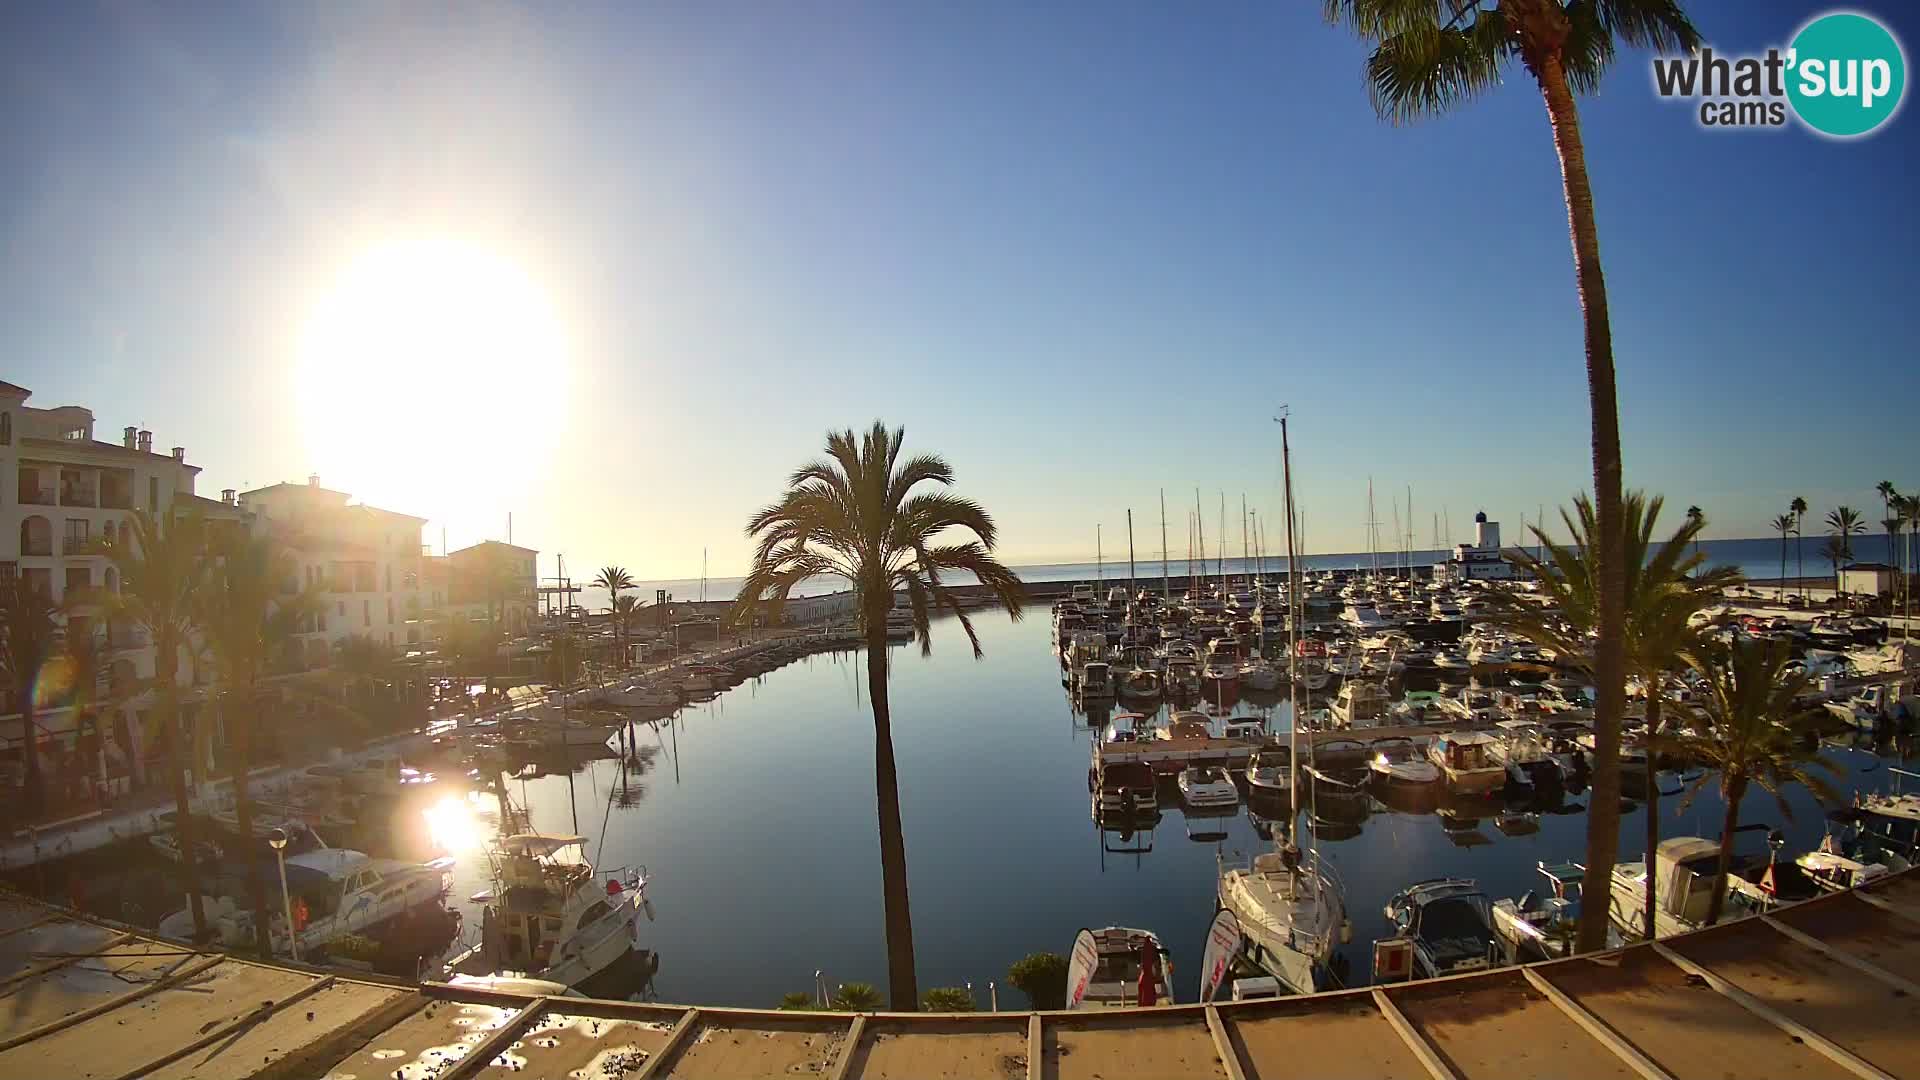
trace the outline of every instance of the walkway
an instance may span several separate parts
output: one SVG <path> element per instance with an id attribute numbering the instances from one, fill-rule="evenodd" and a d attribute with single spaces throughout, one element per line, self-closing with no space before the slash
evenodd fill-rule
<path id="1" fill-rule="evenodd" d="M 1383 1078 L 1479 1079 L 1792 1077 L 1877 1080 L 1920 1073 L 1920 871 L 1885 879 L 1866 893 L 1828 896 L 1780 912 L 1609 954 L 1419 983 L 1279 1000 L 1111 1012 L 926 1015 L 800 1013 L 497 995 L 434 985 L 419 987 L 199 953 L 35 904 L 0 902 L 0 1076 L 239 1080 L 527 1078 L 531 1080 L 754 1080 L 969 1077 L 997 1080 Z"/>

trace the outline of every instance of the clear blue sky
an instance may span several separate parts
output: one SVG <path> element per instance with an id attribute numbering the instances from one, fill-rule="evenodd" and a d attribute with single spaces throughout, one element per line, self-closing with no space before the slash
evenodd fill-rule
<path id="1" fill-rule="evenodd" d="M 1362 44 L 1320 21 L 1317 4 L 952 4 L 460 5 L 232 4 L 10 4 L 0 16 L 0 377 L 34 389 L 34 404 L 87 403 L 108 432 L 139 422 L 204 466 L 202 491 L 321 474 L 327 484 L 433 518 L 455 544 L 505 532 L 581 567 L 619 560 L 647 578 L 742 568 L 741 525 L 832 427 L 885 418 L 955 463 L 963 489 L 997 512 L 1014 562 L 1090 555 L 1097 521 L 1115 550 L 1128 506 L 1151 535 L 1167 487 L 1177 551 L 1196 484 L 1212 525 L 1219 489 L 1269 508 L 1277 501 L 1276 403 L 1289 402 L 1313 549 L 1363 546 L 1366 482 L 1413 493 L 1420 540 L 1444 506 L 1459 538 L 1476 507 L 1511 523 L 1588 485 L 1586 382 L 1558 172 L 1541 103 L 1525 73 L 1450 117 L 1403 129 L 1376 120 L 1361 81 Z M 1827 143 L 1800 131 L 1715 135 L 1653 97 L 1646 56 L 1626 53 L 1583 114 L 1611 295 L 1629 482 L 1708 509 L 1712 536 L 1758 535 L 1792 495 L 1879 511 L 1873 483 L 1920 486 L 1916 431 L 1916 112 L 1865 142 Z M 316 400 L 300 349 L 316 303 L 369 249 L 447 243 L 516 268 L 566 342 L 558 360 L 468 365 L 463 355 L 319 366 L 330 393 Z M 1728 52 L 1783 43 L 1818 5 L 1693 3 L 1707 41 Z M 420 310 L 472 309 L 478 336 L 493 336 L 493 294 L 452 287 Z M 1868 4 L 1914 49 L 1920 26 L 1909 4 Z"/>

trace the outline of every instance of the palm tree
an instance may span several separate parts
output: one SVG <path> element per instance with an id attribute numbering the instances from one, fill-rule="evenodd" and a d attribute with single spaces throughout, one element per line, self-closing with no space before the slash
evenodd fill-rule
<path id="1" fill-rule="evenodd" d="M 1853 536 L 1865 533 L 1867 526 L 1860 514 L 1851 508 L 1843 505 L 1830 512 L 1826 519 L 1830 536 L 1837 537 L 1841 543 L 1841 551 L 1844 558 L 1851 559 L 1853 554 L 1851 544 Z"/>
<path id="2" fill-rule="evenodd" d="M 1838 572 L 1840 565 L 1848 560 L 1848 556 L 1845 543 L 1837 536 L 1828 536 L 1818 554 L 1829 562 L 1834 576 L 1836 593 L 1838 594 L 1840 587 Z"/>
<path id="3" fill-rule="evenodd" d="M 1688 550 L 1706 524 L 1704 516 L 1692 513 L 1666 541 L 1656 543 L 1652 536 L 1664 499 L 1629 491 L 1624 498 L 1627 617 L 1623 642 L 1627 668 L 1648 687 L 1646 724 L 1650 735 L 1661 731 L 1663 697 L 1661 688 L 1667 674 L 1683 665 L 1684 655 L 1700 641 L 1691 618 L 1708 607 L 1741 577 L 1733 567 L 1704 568 L 1705 556 Z M 1540 584 L 1547 610 L 1557 609 L 1559 615 L 1547 616 L 1540 605 L 1507 593 L 1492 593 L 1496 621 L 1565 658 L 1586 658 L 1597 626 L 1599 573 L 1592 554 L 1598 547 L 1598 521 L 1592 502 L 1584 495 L 1575 498 L 1575 514 L 1562 513 L 1571 542 L 1567 547 L 1551 542 L 1537 525 L 1533 530 L 1547 556 L 1543 559 L 1522 549 L 1508 558 Z M 1655 754 L 1648 753 L 1645 779 L 1647 791 L 1646 848 L 1649 861 L 1659 842 L 1658 791 Z M 1607 764 L 1596 751 L 1595 776 Z M 1653 926 L 1649 891 L 1647 925 Z"/>
<path id="4" fill-rule="evenodd" d="M 610 597 L 609 613 L 616 615 L 615 621 L 615 639 L 617 647 L 623 645 L 622 622 L 617 617 L 622 590 L 634 588 L 634 581 L 628 572 L 622 567 L 611 565 L 602 568 L 591 584 L 595 587 L 607 590 Z M 623 647 L 617 650 L 622 662 L 619 666 L 624 666 L 625 651 Z"/>
<path id="5" fill-rule="evenodd" d="M 1898 493 L 1892 482 L 1887 480 L 1882 480 L 1876 486 L 1876 492 L 1883 498 L 1883 520 L 1894 517 L 1894 501 L 1898 497 Z M 1891 535 L 1889 535 L 1890 551 L 1891 553 Z"/>
<path id="6" fill-rule="evenodd" d="M 202 515 L 175 510 L 159 517 L 143 509 L 132 513 L 132 543 L 106 543 L 102 547 L 120 576 L 120 592 L 98 594 L 108 610 L 143 628 L 155 648 L 155 670 L 156 716 L 168 753 L 168 770 L 174 795 L 177 835 L 185 885 L 197 940 L 204 939 L 207 930 L 198 877 L 186 777 L 187 761 L 182 747 L 193 745 L 180 723 L 178 670 L 183 651 L 192 641 L 198 628 L 199 594 L 207 577 L 207 523 Z"/>
<path id="7" fill-rule="evenodd" d="M 48 591 L 17 570 L 0 581 L 0 678 L 6 682 L 13 707 L 20 716 L 25 772 L 22 811 L 30 821 L 45 809 L 45 782 L 39 756 L 35 693 L 42 667 L 54 656 L 56 639 L 55 608 Z"/>
<path id="8" fill-rule="evenodd" d="M 1658 739 L 1658 748 L 1716 770 L 1725 810 L 1718 865 L 1706 924 L 1716 923 L 1722 911 L 1741 802 L 1752 783 L 1773 794 L 1783 816 L 1792 817 L 1782 792 L 1789 783 L 1805 786 L 1821 799 L 1831 801 L 1837 796 L 1825 779 L 1807 770 L 1810 765 L 1837 776 L 1841 770 L 1817 754 L 1817 743 L 1807 736 L 1820 714 L 1819 706 L 1803 705 L 1799 699 L 1811 687 L 1808 674 L 1789 674 L 1786 665 L 1795 658 L 1791 644 L 1775 641 L 1747 642 L 1727 647 L 1702 648 L 1690 654 L 1689 661 L 1706 679 L 1707 692 L 1702 702 L 1706 727 L 1703 734 L 1674 734 Z M 1709 773 L 1696 782 L 1695 792 L 1713 777 Z"/>
<path id="9" fill-rule="evenodd" d="M 1903 623 L 1902 632 L 1903 641 L 1908 637 L 1911 615 L 1913 577 L 1915 568 L 1913 547 L 1916 534 L 1920 534 L 1920 494 L 1902 496 L 1898 504 L 1899 513 L 1904 519 L 1907 530 L 1907 540 L 1903 554 L 1901 580 L 1905 601 L 1905 611 L 1909 622 Z"/>
<path id="10" fill-rule="evenodd" d="M 1781 534 L 1781 562 L 1780 599 L 1784 604 L 1785 598 L 1787 553 L 1787 536 L 1794 529 L 1796 520 L 1792 514 L 1785 514 L 1775 517 L 1770 526 Z"/>
<path id="11" fill-rule="evenodd" d="M 1703 527 L 1705 522 L 1703 511 L 1698 505 L 1690 505 L 1686 512 L 1687 520 Z M 1700 541 L 1699 530 L 1696 529 L 1693 541 L 1694 552 L 1698 554 Z"/>
<path id="12" fill-rule="evenodd" d="M 89 626 L 84 631 L 78 630 L 75 621 L 69 618 L 62 654 L 55 661 L 65 669 L 66 680 L 72 688 L 69 695 L 69 703 L 73 709 L 81 744 L 94 746 L 94 757 L 85 764 L 90 778 L 101 779 L 100 755 L 103 739 L 100 717 L 101 698 L 99 687 L 107 659 L 101 636 Z"/>
<path id="13" fill-rule="evenodd" d="M 1795 518 L 1796 577 L 1800 580 L 1801 596 L 1805 600 L 1804 547 L 1803 523 L 1808 510 L 1808 504 L 1804 497 L 1795 496 L 1790 502 L 1790 511 Z"/>
<path id="14" fill-rule="evenodd" d="M 614 620 L 617 640 L 622 643 L 619 659 L 619 666 L 624 667 L 627 660 L 626 643 L 631 639 L 631 628 L 644 604 L 637 596 L 620 596 L 615 599 L 610 609 Z"/>
<path id="15" fill-rule="evenodd" d="M 1900 561 L 1898 554 L 1899 549 L 1898 542 L 1905 523 L 1902 515 L 1895 512 L 1881 522 L 1888 539 L 1888 556 L 1890 563 L 1896 566 Z M 1894 591 L 1894 595 L 1897 596 L 1899 584 L 1896 580 Z"/>
<path id="16" fill-rule="evenodd" d="M 1506 61 L 1517 59 L 1535 83 L 1543 99 L 1561 168 L 1584 331 L 1589 392 L 1598 549 L 1595 746 L 1606 766 L 1595 774 L 1588 837 L 1588 871 L 1604 881 L 1618 853 L 1618 773 L 1615 767 L 1624 699 L 1625 657 L 1622 650 L 1626 568 L 1623 552 L 1622 464 L 1610 324 L 1593 201 L 1574 94 L 1594 91 L 1615 52 L 1615 38 L 1635 47 L 1692 51 L 1700 38 L 1676 0 L 1606 0 L 1564 5 L 1554 0 L 1494 0 L 1485 4 L 1437 4 L 1429 0 L 1325 0 L 1326 15 L 1377 44 L 1364 69 L 1376 112 L 1397 123 L 1440 114 L 1497 86 Z M 1605 943 L 1605 914 L 1583 918 L 1581 948 L 1598 949 Z"/>
<path id="17" fill-rule="evenodd" d="M 206 584 L 198 593 L 197 621 L 201 640 L 210 655 L 226 734 L 232 749 L 231 771 L 237 829 L 244 843 L 253 835 L 253 810 L 248 783 L 255 730 L 264 711 L 260 685 L 296 638 L 307 618 L 320 607 L 318 591 L 287 592 L 299 576 L 294 556 L 272 540 L 232 529 L 212 538 Z M 263 958 L 272 958 L 268 901 L 257 854 L 249 844 L 244 850 L 244 875 L 252 908 L 256 947 Z"/>
<path id="18" fill-rule="evenodd" d="M 998 529 L 979 504 L 942 491 L 914 493 L 921 484 L 952 485 L 953 469 L 936 454 L 900 460 L 904 428 L 891 431 L 878 422 L 862 437 L 850 430 L 828 434 L 825 458 L 803 466 L 790 476 L 785 496 L 750 519 L 746 532 L 759 538 L 751 572 L 741 586 L 729 618 L 747 627 L 764 607 L 769 622 L 775 624 L 793 587 L 819 575 L 840 576 L 851 582 L 867 651 L 868 680 L 875 732 L 875 762 L 890 1000 L 892 1009 L 912 1012 L 918 1005 L 905 851 L 888 694 L 886 622 L 898 589 L 905 591 L 924 655 L 930 652 L 929 616 L 936 605 L 954 614 L 978 657 L 983 655 L 971 619 L 942 579 L 949 572 L 973 575 L 1015 619 L 1025 602 L 1019 578 L 992 556 Z M 937 544 L 949 528 L 971 533 L 978 539 Z"/>

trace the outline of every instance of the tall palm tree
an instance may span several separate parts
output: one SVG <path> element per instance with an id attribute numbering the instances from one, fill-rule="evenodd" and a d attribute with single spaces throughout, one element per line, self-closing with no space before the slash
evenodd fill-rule
<path id="1" fill-rule="evenodd" d="M 1779 592 L 1781 603 L 1785 601 L 1787 554 L 1787 537 L 1794 528 L 1796 519 L 1790 514 L 1782 514 L 1773 519 L 1770 526 L 1781 534 L 1781 576 Z"/>
<path id="2" fill-rule="evenodd" d="M 794 587 L 816 576 L 839 576 L 851 582 L 867 653 L 868 680 L 875 732 L 875 769 L 891 1008 L 910 1012 L 918 1007 L 906 861 L 888 693 L 886 622 L 898 589 L 905 592 L 924 655 L 930 652 L 929 621 L 936 605 L 954 614 L 978 658 L 983 653 L 971 620 L 943 579 L 953 573 L 973 575 L 1015 619 L 1020 616 L 1025 598 L 1019 578 L 992 555 L 998 532 L 990 515 L 977 503 L 942 491 L 913 491 L 924 484 L 951 486 L 954 470 L 936 454 L 900 459 L 904 431 L 877 422 L 863 437 L 850 430 L 828 434 L 825 457 L 794 471 L 783 498 L 754 515 L 745 530 L 758 541 L 751 571 L 741 587 L 729 617 L 738 625 L 748 626 L 762 609 L 773 623 Z M 977 539 L 940 543 L 949 529 L 972 534 Z"/>
<path id="3" fill-rule="evenodd" d="M 45 781 L 40 760 L 35 696 L 42 668 L 55 656 L 57 632 L 54 616 L 56 610 L 48 590 L 30 581 L 26 574 L 16 571 L 0 581 L 0 677 L 8 687 L 10 703 L 20 716 L 25 772 L 22 810 L 29 821 L 45 810 Z"/>
<path id="4" fill-rule="evenodd" d="M 1805 498 L 1797 496 L 1790 501 L 1790 511 L 1795 517 L 1796 576 L 1800 582 L 1801 597 L 1805 600 L 1804 545 L 1804 520 L 1809 508 Z"/>
<path id="5" fill-rule="evenodd" d="M 260 684 L 293 643 L 306 620 L 321 606 L 315 589 L 287 593 L 299 575 L 294 555 L 266 536 L 254 537 L 241 530 L 228 530 L 211 537 L 209 553 L 212 557 L 204 587 L 198 591 L 196 617 L 201 641 L 210 656 L 224 728 L 231 748 L 231 773 L 237 828 L 243 844 L 244 876 L 253 913 L 255 944 L 263 958 L 271 958 L 268 898 L 257 857 L 248 838 L 253 837 L 253 806 L 248 784 L 255 730 L 264 711 Z"/>
<path id="6" fill-rule="evenodd" d="M 1896 511 L 1881 522 L 1888 539 L 1889 565 L 1893 565 L 1898 571 L 1899 557 L 1899 537 L 1905 525 L 1904 517 Z M 1899 583 L 1896 579 L 1892 599 L 1897 598 Z"/>
<path id="7" fill-rule="evenodd" d="M 1654 530 L 1664 499 L 1628 491 L 1623 500 L 1627 578 L 1624 646 L 1627 668 L 1647 686 L 1647 728 L 1650 735 L 1662 731 L 1662 685 L 1667 674 L 1683 666 L 1685 654 L 1700 640 L 1691 618 L 1708 607 L 1741 577 L 1733 567 L 1704 568 L 1705 556 L 1688 550 L 1706 524 L 1704 516 L 1692 513 L 1665 542 L 1654 541 Z M 1575 514 L 1562 513 L 1571 543 L 1565 547 L 1550 541 L 1539 527 L 1533 528 L 1546 558 L 1520 550 L 1508 559 L 1539 583 L 1552 617 L 1540 605 L 1507 593 L 1491 594 L 1496 621 L 1565 658 L 1587 658 L 1597 626 L 1599 569 L 1594 565 L 1599 526 L 1593 503 L 1583 494 L 1575 499 Z M 1647 755 L 1645 782 L 1648 794 L 1646 829 L 1647 856 L 1650 861 L 1659 841 L 1658 791 L 1655 754 Z M 1596 749 L 1595 772 L 1604 766 Z M 1646 925 L 1653 926 L 1650 906 Z"/>
<path id="8" fill-rule="evenodd" d="M 135 510 L 131 517 L 131 543 L 108 542 L 102 547 L 120 576 L 121 586 L 117 593 L 100 593 L 105 608 L 144 629 L 155 648 L 155 674 L 151 684 L 156 696 L 156 716 L 168 753 L 167 769 L 174 795 L 177 833 L 185 887 L 197 941 L 205 938 L 207 927 L 201 897 L 186 777 L 188 764 L 185 748 L 194 744 L 180 722 L 178 669 L 184 652 L 198 631 L 199 594 L 207 577 L 207 523 L 203 515 L 173 510 L 160 517 L 146 510 Z"/>
<path id="9" fill-rule="evenodd" d="M 622 591 L 634 587 L 635 583 L 630 574 L 621 566 L 610 565 L 602 568 L 591 583 L 593 587 L 605 589 L 609 593 L 610 601 L 608 610 L 610 614 L 617 614 Z M 624 661 L 625 654 L 621 621 L 617 617 L 613 620 L 615 624 L 615 640 L 620 658 Z"/>
<path id="10" fill-rule="evenodd" d="M 615 624 L 616 638 L 621 644 L 619 656 L 619 666 L 624 667 L 627 660 L 626 642 L 630 641 L 632 626 L 644 604 L 638 596 L 619 596 L 614 600 L 610 610 Z"/>
<path id="11" fill-rule="evenodd" d="M 64 668 L 67 682 L 71 687 L 68 701 L 73 710 L 80 744 L 95 747 L 93 759 L 85 764 L 90 778 L 101 778 L 100 749 L 103 743 L 100 709 L 104 703 L 99 684 L 108 663 L 102 635 L 89 626 L 80 631 L 70 617 L 62 650 L 57 662 Z"/>
<path id="12" fill-rule="evenodd" d="M 1894 517 L 1894 501 L 1898 497 L 1898 493 L 1893 483 L 1887 480 L 1882 480 L 1876 486 L 1876 491 L 1883 499 L 1883 520 Z M 1891 535 L 1889 535 L 1889 550 L 1891 553 Z"/>
<path id="13" fill-rule="evenodd" d="M 1808 674 L 1788 674 L 1787 666 L 1796 656 L 1789 642 L 1752 641 L 1695 650 L 1688 661 L 1707 679 L 1703 702 L 1705 733 L 1667 735 L 1655 747 L 1717 771 L 1724 812 L 1718 867 L 1706 922 L 1714 925 L 1722 911 L 1741 803 L 1750 785 L 1756 784 L 1774 796 L 1779 810 L 1790 819 L 1792 814 L 1782 792 L 1789 783 L 1803 785 L 1824 801 L 1837 798 L 1832 786 L 1809 766 L 1837 777 L 1839 768 L 1817 754 L 1817 741 L 1807 738 L 1821 711 L 1800 701 L 1811 685 Z M 1695 791 L 1713 778 L 1711 772 L 1696 782 Z"/>
<path id="14" fill-rule="evenodd" d="M 1852 536 L 1864 534 L 1867 526 L 1860 514 L 1851 508 L 1843 505 L 1831 511 L 1825 520 L 1828 527 L 1828 534 L 1839 539 L 1843 558 L 1851 559 L 1853 555 L 1852 544 Z"/>
<path id="15" fill-rule="evenodd" d="M 1588 836 L 1588 871 L 1604 881 L 1618 854 L 1618 773 L 1615 767 L 1624 699 L 1625 659 L 1622 649 L 1626 568 L 1623 552 L 1622 463 L 1610 322 L 1593 199 L 1574 94 L 1595 91 L 1619 41 L 1635 47 L 1691 51 L 1700 38 L 1676 0 L 1599 0 L 1567 5 L 1557 0 L 1493 0 L 1484 4 L 1425 0 L 1324 0 L 1328 20 L 1345 23 L 1376 46 L 1364 69 L 1373 104 L 1378 114 L 1396 123 L 1441 114 L 1496 87 L 1507 61 L 1518 60 L 1542 96 L 1561 170 L 1584 333 L 1591 419 L 1591 439 L 1599 547 L 1598 552 L 1595 749 L 1607 766 L 1595 773 Z M 1605 915 L 1583 919 L 1581 948 L 1598 949 L 1605 943 Z"/>
<path id="16" fill-rule="evenodd" d="M 1705 522 L 1703 510 L 1697 505 L 1691 505 L 1687 508 L 1686 515 L 1688 521 L 1703 527 Z M 1692 540 L 1695 553 L 1698 554 L 1700 540 L 1698 527 Z"/>
<path id="17" fill-rule="evenodd" d="M 1920 494 L 1901 496 L 1897 507 L 1905 522 L 1907 538 L 1902 563 L 1901 583 L 1905 599 L 1904 609 L 1907 618 L 1902 627 L 1902 641 L 1908 637 L 1912 614 L 1913 578 L 1915 569 L 1913 548 L 1916 534 L 1920 534 Z"/>
<path id="18" fill-rule="evenodd" d="M 1848 553 L 1844 542 L 1839 536 L 1829 535 L 1817 555 L 1829 561 L 1835 584 L 1836 596 L 1840 590 L 1838 571 L 1842 563 L 1848 561 Z"/>

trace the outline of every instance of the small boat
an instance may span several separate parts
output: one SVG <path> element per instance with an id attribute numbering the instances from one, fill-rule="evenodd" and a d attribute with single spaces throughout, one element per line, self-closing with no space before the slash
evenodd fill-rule
<path id="1" fill-rule="evenodd" d="M 1401 738 L 1376 740 L 1372 745 L 1375 752 L 1368 763 L 1374 783 L 1398 786 L 1422 786 L 1436 783 L 1441 775 L 1439 768 L 1425 758 L 1411 739 Z"/>
<path id="2" fill-rule="evenodd" d="M 1483 732 L 1446 732 L 1437 736 L 1427 748 L 1428 757 L 1445 776 L 1447 783 L 1456 791 L 1470 793 L 1494 791 L 1505 785 L 1507 776 L 1506 768 L 1494 760 L 1490 749 L 1495 740 Z"/>
<path id="3" fill-rule="evenodd" d="M 1237 717 L 1225 721 L 1222 728 L 1222 737 L 1232 739 L 1252 739 L 1257 740 L 1266 738 L 1265 722 L 1256 717 Z"/>
<path id="4" fill-rule="evenodd" d="M 1239 682 L 1247 688 L 1256 691 L 1268 691 L 1276 689 L 1280 682 L 1280 673 L 1272 664 L 1262 659 L 1254 659 L 1243 662 L 1239 667 Z"/>
<path id="5" fill-rule="evenodd" d="M 1492 928 L 1491 905 L 1475 880 L 1442 878 L 1417 883 L 1395 895 L 1387 904 L 1384 912 L 1400 938 L 1412 941 L 1416 977 L 1433 977 L 1489 969 L 1498 963 L 1498 949 Z"/>
<path id="6" fill-rule="evenodd" d="M 1545 729 L 1538 723 L 1526 720 L 1504 720 L 1497 723 L 1497 731 L 1489 748 L 1490 757 L 1506 770 L 1508 785 L 1539 789 L 1559 787 L 1563 780 L 1563 766 L 1550 753 Z"/>
<path id="7" fill-rule="evenodd" d="M 1376 683 L 1350 680 L 1343 683 L 1331 707 L 1334 720 L 1337 725 L 1349 728 L 1378 726 L 1387 715 L 1388 701 L 1386 691 Z"/>
<path id="8" fill-rule="evenodd" d="M 1655 929 L 1661 938 L 1702 928 L 1709 910 L 1721 851 L 1717 841 L 1683 835 L 1662 841 L 1656 849 Z M 1723 920 L 1768 912 L 1784 903 L 1807 899 L 1819 894 L 1825 886 L 1807 877 L 1796 863 L 1779 863 L 1771 856 L 1742 856 L 1737 853 L 1732 860 L 1722 912 Z M 1609 913 L 1611 921 L 1631 937 L 1645 937 L 1644 903 L 1648 885 L 1647 862 L 1616 863 L 1611 880 Z M 1776 845 L 1785 841 L 1777 836 L 1770 839 Z"/>
<path id="9" fill-rule="evenodd" d="M 1100 765 L 1093 779 L 1093 817 L 1102 825 L 1130 826 L 1158 815 L 1157 786 L 1152 766 L 1143 762 L 1108 762 Z"/>
<path id="10" fill-rule="evenodd" d="M 594 985 L 595 976 L 616 968 L 634 948 L 639 910 L 652 911 L 645 895 L 648 882 L 644 867 L 608 874 L 603 888 L 585 857 L 583 836 L 522 833 L 503 838 L 489 853 L 495 888 L 474 898 L 484 902 L 481 950 L 471 960 L 479 969 L 469 974 L 511 974 L 556 982 L 588 992 L 616 989 Z"/>
<path id="11" fill-rule="evenodd" d="M 1233 660 L 1217 659 L 1206 663 L 1203 670 L 1203 676 L 1206 682 L 1222 687 L 1229 687 L 1237 684 L 1239 673 L 1238 665 Z"/>
<path id="12" fill-rule="evenodd" d="M 1152 668 L 1144 667 L 1136 667 L 1125 674 L 1121 679 L 1119 692 L 1121 697 L 1133 700 L 1148 700 L 1160 697 L 1162 690 L 1162 677 L 1160 672 Z"/>
<path id="13" fill-rule="evenodd" d="M 1218 766 L 1188 766 L 1179 773 L 1177 786 L 1186 805 L 1193 808 L 1212 809 L 1237 806 L 1239 800 L 1238 791 L 1224 769 Z"/>
<path id="14" fill-rule="evenodd" d="M 1110 665 L 1104 661 L 1090 661 L 1081 666 L 1076 684 L 1077 692 L 1082 699 L 1102 699 L 1114 696 L 1114 688 Z"/>
<path id="15" fill-rule="evenodd" d="M 1882 863 L 1865 863 L 1830 850 L 1823 850 L 1828 845 L 1823 845 L 1823 849 L 1802 854 L 1794 860 L 1804 875 L 1824 892 L 1841 892 L 1860 887 L 1891 873 L 1889 867 Z"/>
<path id="16" fill-rule="evenodd" d="M 1187 697 L 1198 695 L 1203 685 L 1200 664 L 1196 657 L 1184 655 L 1168 655 L 1164 685 L 1164 692 L 1174 696 Z"/>
<path id="17" fill-rule="evenodd" d="M 1172 988 L 1172 962 L 1155 934 L 1147 930 L 1119 927 L 1108 927 L 1096 930 L 1082 929 L 1076 937 L 1070 955 L 1067 976 L 1067 1009 L 1074 1010 L 1136 1008 L 1175 1003 Z"/>
<path id="18" fill-rule="evenodd" d="M 1510 958 L 1519 961 L 1554 959 L 1572 955 L 1578 934 L 1585 866 L 1575 863 L 1549 864 L 1541 861 L 1536 868 L 1547 879 L 1550 896 L 1529 891 L 1517 899 L 1507 898 L 1494 902 L 1492 909 L 1492 924 L 1496 934 L 1510 950 Z"/>
<path id="19" fill-rule="evenodd" d="M 1246 768 L 1250 801 L 1269 802 L 1276 805 L 1287 800 L 1291 787 L 1291 752 L 1287 746 L 1272 746 L 1255 750 Z"/>

